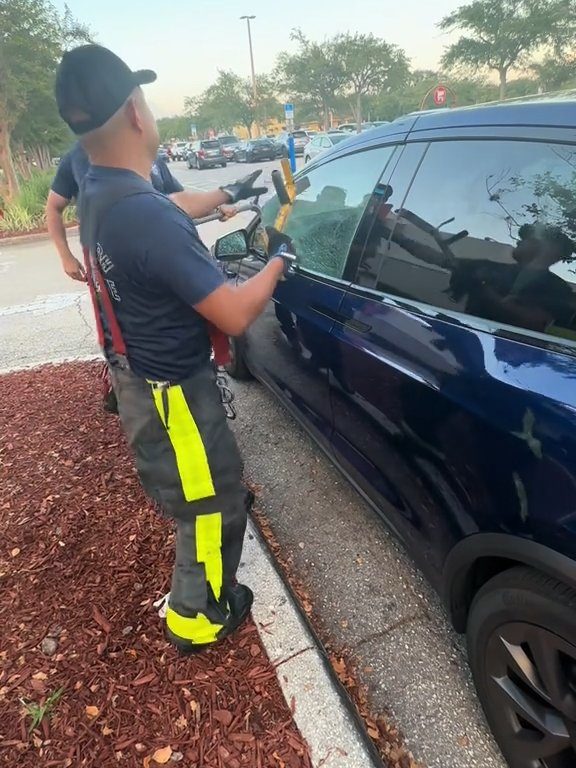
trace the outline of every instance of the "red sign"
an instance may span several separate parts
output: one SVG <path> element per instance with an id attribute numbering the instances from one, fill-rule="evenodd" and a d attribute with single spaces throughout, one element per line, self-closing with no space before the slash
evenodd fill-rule
<path id="1" fill-rule="evenodd" d="M 440 85 L 434 89 L 433 96 L 434 103 L 438 106 L 445 106 L 447 101 L 447 87 Z"/>

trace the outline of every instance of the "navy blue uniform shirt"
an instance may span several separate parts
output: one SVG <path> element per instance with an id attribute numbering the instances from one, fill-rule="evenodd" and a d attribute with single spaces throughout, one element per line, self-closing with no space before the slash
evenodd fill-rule
<path id="1" fill-rule="evenodd" d="M 68 200 L 77 198 L 82 181 L 90 167 L 90 162 L 86 152 L 78 141 L 73 147 L 60 161 L 51 187 L 53 191 Z M 157 191 L 167 195 L 183 191 L 183 187 L 172 175 L 166 163 L 162 158 L 158 157 L 151 170 L 151 183 Z"/>
<path id="2" fill-rule="evenodd" d="M 127 350 L 127 355 L 131 368 L 136 375 L 156 381 L 181 381 L 209 362 L 211 350 L 207 322 L 192 308 L 225 282 L 224 275 L 203 244 L 191 219 L 176 205 L 144 179 L 129 170 L 92 166 L 84 178 L 81 193 L 81 230 L 84 244 L 98 260 Z"/>

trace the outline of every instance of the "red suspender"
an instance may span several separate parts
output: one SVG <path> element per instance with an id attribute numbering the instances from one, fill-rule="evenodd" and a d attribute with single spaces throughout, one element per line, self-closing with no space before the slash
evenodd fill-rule
<path id="1" fill-rule="evenodd" d="M 120 328 L 118 324 L 112 303 L 106 282 L 99 265 L 91 256 L 88 248 L 84 248 L 84 255 L 87 277 L 89 283 L 91 296 L 96 318 L 99 342 L 104 348 L 104 332 L 101 313 L 103 313 L 112 337 L 112 346 L 114 354 L 126 355 L 126 348 Z M 98 287 L 94 283 L 94 271 L 98 282 Z"/>

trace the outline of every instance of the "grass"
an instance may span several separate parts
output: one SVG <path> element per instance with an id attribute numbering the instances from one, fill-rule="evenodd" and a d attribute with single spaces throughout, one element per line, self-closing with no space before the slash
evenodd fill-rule
<path id="1" fill-rule="evenodd" d="M 45 227 L 45 205 L 54 175 L 53 169 L 36 173 L 29 179 L 22 182 L 20 192 L 16 199 L 4 207 L 0 221 L 0 232 L 21 233 Z M 64 223 L 70 223 L 76 220 L 76 212 L 74 206 L 68 206 L 64 212 Z"/>
<path id="2" fill-rule="evenodd" d="M 29 728 L 29 733 L 32 733 L 42 722 L 45 718 L 50 716 L 54 708 L 63 694 L 65 689 L 61 687 L 50 695 L 42 705 L 35 702 L 28 702 L 22 699 L 20 700 L 27 716 L 31 718 L 31 722 Z"/>

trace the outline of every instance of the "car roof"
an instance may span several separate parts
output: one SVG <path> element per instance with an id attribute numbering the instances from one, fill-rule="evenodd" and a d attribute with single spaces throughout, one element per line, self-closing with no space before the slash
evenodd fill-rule
<path id="1" fill-rule="evenodd" d="M 386 140 L 392 138 L 403 141 L 410 135 L 426 132 L 427 138 L 435 132 L 453 129 L 498 126 L 503 127 L 527 126 L 575 129 L 576 125 L 576 89 L 554 94 L 547 94 L 465 107 L 435 109 L 407 114 L 386 125 L 374 127 L 359 134 L 353 133 L 348 138 L 322 153 L 313 161 L 313 165 L 321 164 L 334 158 L 342 156 L 361 148 L 376 147 Z"/>
<path id="2" fill-rule="evenodd" d="M 555 94 L 538 95 L 503 101 L 450 109 L 446 108 L 412 113 L 406 117 L 415 119 L 412 130 L 427 130 L 498 125 L 503 126 L 539 126 L 572 128 L 576 126 L 576 89 Z M 385 135 L 393 129 L 398 120 L 390 124 L 371 130 L 371 136 Z"/>

